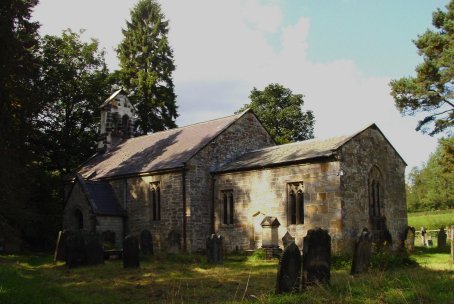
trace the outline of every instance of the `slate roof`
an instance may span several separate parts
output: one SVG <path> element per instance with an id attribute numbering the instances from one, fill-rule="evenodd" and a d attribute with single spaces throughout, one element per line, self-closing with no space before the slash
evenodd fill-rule
<path id="1" fill-rule="evenodd" d="M 333 156 L 338 149 L 354 137 L 371 127 L 375 128 L 381 133 L 380 129 L 374 124 L 372 124 L 351 135 L 341 136 L 322 140 L 314 139 L 255 150 L 244 154 L 235 160 L 223 166 L 216 171 L 220 173 L 225 172 L 237 171 L 247 169 L 256 169 L 278 165 L 282 165 L 301 162 L 312 159 Z"/>
<path id="2" fill-rule="evenodd" d="M 99 215 L 122 216 L 126 214 L 124 209 L 120 205 L 115 195 L 114 191 L 112 187 L 108 182 L 92 181 L 85 181 L 81 175 L 78 175 L 77 178 L 80 185 L 95 214 Z"/>
<path id="3" fill-rule="evenodd" d="M 173 169 L 182 168 L 187 161 L 217 136 L 248 111 L 247 109 L 243 113 L 179 128 L 158 132 L 151 134 L 129 139 L 124 141 L 110 151 L 104 154 L 100 154 L 95 156 L 82 165 L 78 172 L 86 179 L 99 179 L 150 172 Z"/>

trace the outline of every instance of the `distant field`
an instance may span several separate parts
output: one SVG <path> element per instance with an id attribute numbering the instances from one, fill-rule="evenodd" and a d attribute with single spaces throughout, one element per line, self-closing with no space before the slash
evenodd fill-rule
<path id="1" fill-rule="evenodd" d="M 419 230 L 423 227 L 427 230 L 432 229 L 439 229 L 443 225 L 445 228 L 454 225 L 454 208 L 449 210 L 432 211 L 426 212 L 422 212 L 408 213 L 408 222 L 409 226 L 412 226 Z"/>

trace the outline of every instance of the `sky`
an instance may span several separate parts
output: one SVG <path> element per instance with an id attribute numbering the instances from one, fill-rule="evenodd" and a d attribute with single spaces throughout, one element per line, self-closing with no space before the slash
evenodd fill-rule
<path id="1" fill-rule="evenodd" d="M 315 117 L 315 138 L 323 138 L 351 134 L 375 122 L 388 139 L 408 164 L 407 174 L 412 167 L 421 165 L 436 148 L 437 138 L 414 131 L 418 118 L 401 116 L 394 106 L 388 83 L 393 79 L 415 75 L 414 68 L 423 61 L 412 41 L 431 27 L 431 13 L 438 8 L 444 8 L 448 0 L 217 0 L 161 0 L 162 11 L 170 23 L 169 40 L 174 52 L 176 69 L 173 75 L 179 113 L 177 124 L 181 126 L 231 115 L 249 101 L 248 96 L 253 88 L 262 89 L 271 83 L 279 83 L 304 96 L 304 110 L 313 110 Z M 41 0 L 33 14 L 33 19 L 41 23 L 40 34 L 60 35 L 64 29 L 84 30 L 83 39 L 96 38 L 105 50 L 108 69 L 115 70 L 118 66 L 115 49 L 122 39 L 121 30 L 129 19 L 129 13 L 137 1 L 87 0 Z"/>

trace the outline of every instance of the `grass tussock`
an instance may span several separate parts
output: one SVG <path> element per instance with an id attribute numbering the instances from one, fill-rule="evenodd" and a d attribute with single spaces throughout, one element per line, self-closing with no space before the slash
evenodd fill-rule
<path id="1" fill-rule="evenodd" d="M 410 257 L 403 255 L 373 255 L 369 272 L 353 276 L 349 274 L 351 262 L 348 257 L 333 257 L 332 262 L 331 284 L 324 286 L 312 286 L 300 293 L 281 295 L 275 295 L 274 290 L 278 259 L 263 261 L 263 253 L 259 251 L 249 256 L 239 254 L 228 256 L 222 265 L 207 264 L 204 256 L 193 254 L 156 255 L 142 258 L 140 269 L 123 269 L 121 260 L 109 260 L 102 265 L 69 269 L 62 263 L 53 264 L 51 256 L 23 255 L 0 256 L 0 303 L 119 303 L 315 303 L 450 303 L 454 298 L 454 274 L 448 250 L 440 252 L 435 249 L 417 247 L 416 252 Z"/>

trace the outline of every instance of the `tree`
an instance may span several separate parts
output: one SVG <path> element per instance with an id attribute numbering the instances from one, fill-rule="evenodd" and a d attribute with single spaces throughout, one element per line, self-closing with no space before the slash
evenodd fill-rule
<path id="1" fill-rule="evenodd" d="M 450 133 L 454 123 L 454 10 L 454 1 L 451 1 L 447 6 L 446 12 L 439 9 L 433 13 L 433 24 L 437 31 L 428 30 L 414 41 L 420 55 L 423 56 L 423 63 L 416 67 L 416 77 L 406 77 L 396 80 L 392 80 L 390 84 L 396 107 L 403 115 L 414 115 L 421 112 L 425 112 L 425 117 L 419 121 L 416 130 L 433 135 L 442 132 Z"/>
<path id="2" fill-rule="evenodd" d="M 46 101 L 37 121 L 36 128 L 41 135 L 37 143 L 41 150 L 42 160 L 49 171 L 57 170 L 60 175 L 67 174 L 77 167 L 80 163 L 95 153 L 97 134 L 97 128 L 100 122 L 99 113 L 99 107 L 110 92 L 110 86 L 108 82 L 109 75 L 104 58 L 104 51 L 98 49 L 98 42 L 93 39 L 89 42 L 82 42 L 79 34 L 66 29 L 61 36 L 43 36 L 40 57 L 42 63 L 40 85 L 40 97 Z"/>
<path id="3" fill-rule="evenodd" d="M 27 203 L 31 195 L 31 177 L 28 173 L 29 167 L 34 161 L 34 155 L 29 147 L 32 133 L 31 128 L 33 119 L 41 107 L 35 93 L 36 83 L 39 73 L 39 61 L 36 55 L 39 47 L 38 22 L 30 22 L 31 12 L 37 1 L 12 0 L 1 0 L 0 5 L 0 160 L 0 208 L 1 212 L 0 221 L 5 222 L 9 225 L 16 226 L 23 221 L 22 213 L 27 207 Z"/>
<path id="4" fill-rule="evenodd" d="M 126 29 L 122 30 L 124 37 L 117 50 L 121 68 L 120 72 L 122 85 L 131 93 L 130 100 L 137 107 L 138 119 L 137 123 L 139 131 L 144 134 L 176 127 L 175 120 L 178 116 L 172 74 L 175 69 L 173 58 L 173 52 L 169 44 L 167 36 L 168 32 L 168 22 L 162 12 L 159 4 L 154 0 L 140 0 L 130 13 L 131 21 L 126 23 Z"/>
<path id="5" fill-rule="evenodd" d="M 241 112 L 248 108 L 251 108 L 263 124 L 266 129 L 277 143 L 281 144 L 313 138 L 314 116 L 312 111 L 302 111 L 304 103 L 302 94 L 293 94 L 291 90 L 279 84 L 270 84 L 262 91 L 258 90 L 254 87 L 249 97 L 251 102 L 245 105 L 235 113 Z"/>
<path id="6" fill-rule="evenodd" d="M 429 160 L 423 165 L 421 169 L 413 168 L 409 176 L 409 183 L 407 186 L 407 206 L 410 211 L 426 210 L 447 209 L 454 208 L 454 161 L 453 157 L 454 143 L 454 138 L 440 139 L 436 152 L 430 156 Z"/>

